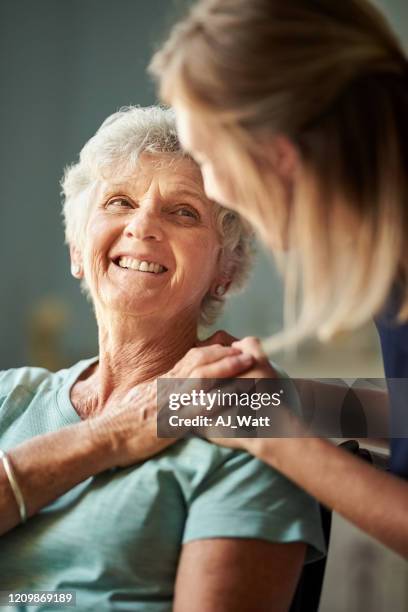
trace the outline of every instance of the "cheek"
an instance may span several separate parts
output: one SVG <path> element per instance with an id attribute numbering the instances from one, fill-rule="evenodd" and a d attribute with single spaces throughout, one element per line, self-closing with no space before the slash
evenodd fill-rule
<path id="1" fill-rule="evenodd" d="M 91 243 L 97 244 L 103 242 L 106 237 L 110 232 L 113 224 L 109 222 L 110 221 L 102 216 L 96 215 L 91 217 L 87 225 L 86 230 L 86 236 L 87 240 Z"/>
<path id="2" fill-rule="evenodd" d="M 85 239 L 84 263 L 91 275 L 104 265 L 109 250 L 112 245 L 112 241 L 115 234 L 115 228 L 112 223 L 112 220 L 106 219 L 102 217 L 95 216 L 89 220 L 86 230 Z"/>
<path id="3" fill-rule="evenodd" d="M 205 236 L 196 236 L 183 248 L 183 258 L 184 262 L 183 269 L 183 281 L 190 286 L 194 286 L 200 294 L 206 293 L 216 274 L 218 255 L 220 247 L 216 238 Z"/>
<path id="4" fill-rule="evenodd" d="M 102 256 L 106 256 L 108 251 L 112 244 L 116 236 L 120 235 L 120 228 L 113 218 L 110 218 L 104 215 L 95 215 L 95 217 L 91 218 L 86 229 L 86 242 L 89 246 L 89 250 L 95 253 L 98 253 Z"/>
<path id="5" fill-rule="evenodd" d="M 94 249 L 94 245 L 86 245 L 84 253 L 84 274 L 85 280 L 92 294 L 95 299 L 95 290 L 98 294 L 98 288 L 100 284 L 100 280 L 104 272 L 106 267 L 98 249 Z"/>

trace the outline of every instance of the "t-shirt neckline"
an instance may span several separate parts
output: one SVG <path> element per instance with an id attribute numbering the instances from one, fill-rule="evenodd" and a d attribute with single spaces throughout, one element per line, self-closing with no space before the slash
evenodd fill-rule
<path id="1" fill-rule="evenodd" d="M 99 360 L 98 356 L 83 360 L 82 360 L 77 363 L 68 370 L 68 373 L 60 388 L 58 389 L 56 399 L 58 408 L 60 412 L 67 424 L 72 424 L 81 421 L 81 418 L 75 409 L 70 399 L 70 392 L 73 385 L 84 371 L 91 365 L 95 363 Z"/>

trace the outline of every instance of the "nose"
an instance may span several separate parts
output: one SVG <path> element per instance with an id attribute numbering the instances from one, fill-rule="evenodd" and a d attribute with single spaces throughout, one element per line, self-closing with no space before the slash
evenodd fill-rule
<path id="1" fill-rule="evenodd" d="M 139 240 L 152 240 L 161 241 L 163 238 L 163 231 L 158 213 L 149 207 L 143 208 L 141 207 L 134 211 L 125 228 L 125 235 L 129 238 L 135 238 Z"/>

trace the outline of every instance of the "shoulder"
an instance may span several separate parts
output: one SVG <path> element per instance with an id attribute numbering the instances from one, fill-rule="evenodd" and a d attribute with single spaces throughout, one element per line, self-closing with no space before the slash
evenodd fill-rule
<path id="1" fill-rule="evenodd" d="M 0 371 L 0 397 L 8 396 L 15 388 L 22 388 L 29 393 L 34 394 L 40 390 L 50 390 L 58 387 L 65 383 L 77 370 L 80 371 L 89 360 L 79 362 L 72 367 L 53 372 L 45 368 L 28 366 Z"/>
<path id="2" fill-rule="evenodd" d="M 199 437 L 192 436 L 185 439 L 170 448 L 166 454 L 177 466 L 182 471 L 188 472 L 197 484 L 215 472 L 226 469 L 233 465 L 236 465 L 250 457 L 247 453 L 220 446 Z"/>
<path id="3" fill-rule="evenodd" d="M 302 541 L 309 544 L 308 559 L 318 558 L 324 550 L 324 542 L 321 528 L 319 511 L 316 501 L 275 469 L 267 465 L 245 452 L 224 448 L 197 438 L 187 440 L 176 445 L 171 452 L 176 453 L 179 465 L 179 478 L 187 480 L 185 500 L 188 511 L 188 517 L 183 536 L 183 542 L 199 539 L 223 537 L 242 538 L 255 538 L 273 542 L 287 542 Z"/>
<path id="4" fill-rule="evenodd" d="M 11 392 L 18 387 L 22 387 L 29 392 L 35 393 L 39 386 L 46 384 L 52 384 L 56 379 L 60 373 L 53 373 L 46 369 L 35 367 L 22 367 L 0 371 L 0 396 L 8 395 Z"/>
<path id="5" fill-rule="evenodd" d="M 188 478 L 190 491 L 190 502 L 206 493 L 211 498 L 239 495 L 243 501 L 256 498 L 256 504 L 264 497 L 265 505 L 276 502 L 281 499 L 284 506 L 290 500 L 307 504 L 312 499 L 278 471 L 262 462 L 246 452 L 223 447 L 199 438 L 190 438 L 176 445 L 168 453 L 173 456 L 179 473 Z"/>

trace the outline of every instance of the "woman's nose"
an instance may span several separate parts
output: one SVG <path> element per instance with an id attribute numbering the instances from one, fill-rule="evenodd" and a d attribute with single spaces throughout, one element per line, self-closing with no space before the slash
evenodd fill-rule
<path id="1" fill-rule="evenodd" d="M 130 238 L 135 238 L 141 240 L 162 240 L 163 236 L 163 232 L 160 220 L 158 216 L 155 212 L 148 210 L 143 211 L 139 209 L 140 210 L 135 211 L 126 226 L 125 231 L 125 235 Z"/>

